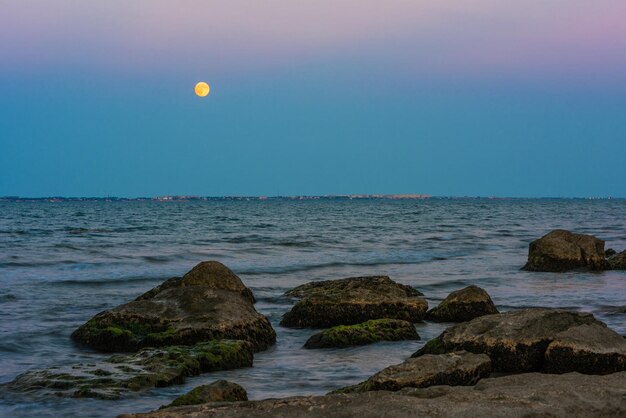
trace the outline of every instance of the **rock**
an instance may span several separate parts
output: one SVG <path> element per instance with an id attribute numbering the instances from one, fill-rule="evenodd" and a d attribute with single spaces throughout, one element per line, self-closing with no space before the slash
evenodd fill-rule
<path id="1" fill-rule="evenodd" d="M 177 398 L 170 404 L 159 409 L 179 406 L 194 405 L 211 402 L 226 402 L 247 401 L 248 399 L 246 390 L 241 385 L 224 380 L 219 380 L 210 384 L 198 386 L 187 393 Z"/>
<path id="2" fill-rule="evenodd" d="M 577 234 L 564 230 L 554 230 L 541 238 L 530 243 L 527 263 L 522 270 L 533 271 L 538 271 L 559 272 L 581 268 L 587 268 L 593 270 L 601 270 L 606 268 L 606 264 L 604 248 L 604 241 L 590 235 Z"/>
<path id="3" fill-rule="evenodd" d="M 421 292 L 410 286 L 397 283 L 392 280 L 387 276 L 366 276 L 364 277 L 355 277 L 333 280 L 316 281 L 307 283 L 299 286 L 285 293 L 286 296 L 298 298 L 303 298 L 314 295 L 322 294 L 322 295 L 348 291 L 351 289 L 368 290 L 374 293 L 382 293 L 392 290 L 396 295 L 403 296 L 424 296 Z"/>
<path id="4" fill-rule="evenodd" d="M 240 293 L 252 303 L 256 302 L 255 298 L 251 290 L 246 287 L 238 276 L 227 267 L 221 263 L 216 261 L 206 261 L 198 264 L 181 278 L 177 277 L 167 280 L 160 285 L 141 295 L 135 300 L 143 300 L 150 299 L 160 292 L 166 289 L 175 287 L 198 286 L 202 286 L 215 289 L 222 289 Z"/>
<path id="5" fill-rule="evenodd" d="M 419 292 L 411 287 L 394 282 L 388 276 L 370 276 L 309 283 L 298 287 L 287 293 L 288 296 L 303 297 L 291 310 L 284 315 L 280 325 L 288 327 L 307 327 L 322 328 L 340 325 L 349 325 L 356 324 L 373 319 L 389 318 L 417 322 L 423 318 L 428 306 L 426 300 L 421 297 Z"/>
<path id="6" fill-rule="evenodd" d="M 197 418 L 204 417 L 253 418 L 270 417 L 293 418 L 343 417 L 375 418 L 382 417 L 447 417 L 451 418 L 464 417 L 498 418 L 503 417 L 553 417 L 557 418 L 626 417 L 626 372 L 602 376 L 592 376 L 575 373 L 556 375 L 531 373 L 494 378 L 483 379 L 474 386 L 437 386 L 426 388 L 406 388 L 398 392 L 378 391 L 320 396 L 299 397 L 230 403 L 213 403 L 149 413 L 123 416 L 125 418 L 137 417 L 154 418 Z"/>
<path id="7" fill-rule="evenodd" d="M 75 331 L 71 336 L 75 341 L 102 351 L 134 351 L 144 347 L 158 347 L 172 345 L 188 345 L 215 339 L 237 339 L 249 341 L 256 351 L 264 350 L 275 342 L 276 335 L 267 318 L 256 311 L 252 303 L 252 294 L 234 274 L 224 266 L 216 262 L 201 263 L 182 278 L 169 280 L 142 295 L 135 300 L 107 311 L 99 313 Z"/>
<path id="8" fill-rule="evenodd" d="M 499 313 L 487 292 L 478 286 L 471 285 L 463 289 L 451 293 L 436 307 L 427 312 L 427 318 L 431 320 L 447 322 L 462 322 L 470 320 L 480 316 Z"/>
<path id="9" fill-rule="evenodd" d="M 617 253 L 608 258 L 607 263 L 608 263 L 608 267 L 609 269 L 618 270 L 626 270 L 626 250 L 619 253 Z"/>
<path id="10" fill-rule="evenodd" d="M 97 398 L 104 399 L 118 399 L 125 392 L 157 387 L 162 387 L 182 383 L 186 377 L 211 371 L 224 370 L 252 366 L 253 352 L 251 344 L 245 341 L 225 340 L 218 340 L 190 346 L 174 346 L 162 348 L 147 348 L 130 355 L 115 355 L 101 362 L 29 371 L 19 376 L 7 386 L 11 391 L 28 392 L 38 390 L 51 392 L 56 396 Z"/>
<path id="11" fill-rule="evenodd" d="M 411 358 L 400 364 L 388 367 L 377 373 L 362 383 L 339 390 L 334 393 L 349 393 L 379 390 L 397 391 L 407 387 L 422 388 L 439 385 L 455 386 L 460 385 L 474 385 L 481 379 L 489 376 L 491 371 L 491 360 L 486 354 L 475 354 L 461 351 L 438 355 L 426 355 L 416 358 Z"/>
<path id="12" fill-rule="evenodd" d="M 573 370 L 588 374 L 607 374 L 626 370 L 626 340 L 622 337 L 602 324 L 588 324 L 571 328 L 556 335 L 547 348 L 545 355 L 544 371 L 551 373 L 565 373 Z"/>
<path id="13" fill-rule="evenodd" d="M 624 371 L 621 360 L 607 360 L 607 353 L 613 353 L 621 347 L 615 342 L 619 335 L 607 328 L 605 324 L 595 319 L 592 314 L 545 308 L 532 308 L 498 314 L 483 316 L 447 329 L 438 337 L 430 341 L 412 356 L 418 357 L 424 354 L 438 354 L 460 350 L 490 355 L 493 371 L 514 373 L 556 370 L 560 373 L 576 371 L 585 373 L 604 374 L 614 365 L 613 371 Z M 547 351 L 552 342 L 555 348 L 560 347 L 550 358 Z M 571 352 L 565 351 L 564 347 L 572 348 Z M 587 328 L 574 329 L 581 326 L 591 326 Z M 622 358 L 624 354 L 617 354 L 618 358 Z"/>
<path id="14" fill-rule="evenodd" d="M 608 258 L 618 253 L 613 249 L 610 248 L 605 251 L 605 257 Z"/>
<path id="15" fill-rule="evenodd" d="M 351 346 L 364 345 L 382 341 L 418 340 L 420 338 L 413 324 L 407 321 L 391 319 L 380 319 L 368 321 L 354 325 L 340 325 L 315 334 L 310 337 L 303 347 L 310 349 L 315 348 L 347 347 Z"/>

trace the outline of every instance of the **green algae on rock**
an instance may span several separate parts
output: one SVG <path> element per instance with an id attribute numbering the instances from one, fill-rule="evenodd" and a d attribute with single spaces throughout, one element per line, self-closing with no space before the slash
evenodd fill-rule
<path id="1" fill-rule="evenodd" d="M 78 342 L 102 351 L 135 351 L 144 347 L 159 347 L 171 345 L 188 345 L 216 339 L 237 339 L 249 341 L 256 351 L 264 350 L 275 342 L 276 335 L 269 321 L 254 309 L 252 294 L 235 274 L 219 262 L 201 262 L 182 278 L 169 280 L 140 296 L 133 301 L 96 315 L 72 334 L 72 338 Z"/>
<path id="2" fill-rule="evenodd" d="M 426 301 L 418 291 L 409 286 L 396 283 L 386 276 L 368 276 L 309 283 L 287 292 L 286 296 L 300 297 L 304 298 L 282 317 L 281 325 L 287 327 L 306 327 L 321 328 L 339 325 L 349 325 L 361 323 L 373 319 L 381 319 L 385 318 L 406 320 L 412 322 L 419 322 L 423 318 L 428 306 Z"/>
<path id="3" fill-rule="evenodd" d="M 219 380 L 209 384 L 203 385 L 196 387 L 187 393 L 178 397 L 170 404 L 159 408 L 162 409 L 181 406 L 201 404 L 211 402 L 228 402 L 247 401 L 248 399 L 246 390 L 241 386 L 235 383 L 224 380 Z"/>
<path id="4" fill-rule="evenodd" d="M 446 322 L 462 322 L 470 320 L 480 316 L 499 313 L 488 293 L 483 289 L 475 285 L 471 285 L 467 287 L 450 293 L 438 306 L 428 311 L 426 317 L 431 320 Z"/>
<path id="5" fill-rule="evenodd" d="M 21 392 L 43 390 L 50 391 L 59 396 L 76 397 L 85 397 L 105 399 L 117 399 L 125 392 L 172 385 L 182 383 L 186 377 L 212 371 L 223 370 L 253 366 L 253 351 L 250 343 L 236 340 L 216 340 L 191 346 L 174 346 L 158 348 L 147 348 L 130 355 L 120 354 L 112 356 L 101 362 L 29 371 L 19 376 L 7 386 L 11 390 Z"/>
<path id="6" fill-rule="evenodd" d="M 491 362 L 488 356 L 484 354 L 475 354 L 463 351 L 436 355 L 426 355 L 416 358 L 411 358 L 400 364 L 388 367 L 378 372 L 362 383 L 338 390 L 331 393 L 350 393 L 380 390 L 397 391 L 407 387 L 422 388 L 439 385 L 455 386 L 460 385 L 474 385 L 481 379 L 489 376 L 491 371 Z"/>
<path id="7" fill-rule="evenodd" d="M 315 334 L 310 337 L 304 345 L 305 348 L 320 348 L 345 347 L 370 344 L 380 341 L 418 340 L 420 338 L 413 324 L 407 321 L 391 319 L 376 319 L 353 325 L 340 325 Z"/>
<path id="8" fill-rule="evenodd" d="M 604 374 L 626 370 L 626 342 L 615 332 L 607 328 L 605 324 L 595 319 L 592 314 L 545 308 L 532 308 L 498 314 L 484 316 L 450 327 L 415 353 L 412 357 L 418 357 L 425 354 L 438 354 L 461 350 L 489 355 L 494 371 L 511 373 L 534 372 L 551 372 L 564 373 L 573 371 L 590 374 Z"/>
<path id="9" fill-rule="evenodd" d="M 573 373 L 558 375 L 531 373 L 481 379 L 475 386 L 435 386 L 424 388 L 405 388 L 397 392 L 377 391 L 319 396 L 308 396 L 230 403 L 211 403 L 141 414 L 124 415 L 119 418 L 150 418 L 215 417 L 242 418 L 278 417 L 287 418 L 350 417 L 369 418 L 390 417 L 399 418 L 430 417 L 450 418 L 465 417 L 497 418 L 506 417 L 552 417 L 557 418 L 588 417 L 626 417 L 626 372 L 603 376 L 595 376 Z"/>

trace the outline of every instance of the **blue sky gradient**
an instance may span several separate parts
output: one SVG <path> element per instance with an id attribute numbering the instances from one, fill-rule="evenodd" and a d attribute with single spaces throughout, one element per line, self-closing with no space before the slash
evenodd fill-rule
<path id="1" fill-rule="evenodd" d="M 487 1 L 475 1 L 474 18 L 460 19 L 451 1 L 441 2 L 442 14 L 435 2 L 416 2 L 429 7 L 426 16 L 399 1 L 381 18 L 370 1 L 348 20 L 350 1 L 329 8 L 320 19 L 341 27 L 326 34 L 322 26 L 306 23 L 301 9 L 285 8 L 285 2 L 268 2 L 256 12 L 267 14 L 263 23 L 221 22 L 217 27 L 184 20 L 162 2 L 141 2 L 148 17 L 151 6 L 159 10 L 151 19 L 128 20 L 128 13 L 144 14 L 120 1 L 107 5 L 102 21 L 85 22 L 86 9 L 77 2 L 61 1 L 52 17 L 45 15 L 47 3 L 39 2 L 44 22 L 27 16 L 27 10 L 11 3 L 0 21 L 0 58 L 5 65 L 0 66 L 0 195 L 41 196 L 269 195 L 375 193 L 426 193 L 451 196 L 626 197 L 626 59 L 617 53 L 626 43 L 626 30 L 615 25 L 615 14 L 626 10 L 619 2 L 599 1 L 591 15 L 585 2 L 571 2 L 571 18 L 590 15 L 596 19 L 581 27 L 537 22 L 555 11 L 535 1 L 533 15 Z M 239 18 L 237 7 L 186 1 L 201 14 Z M 211 83 L 212 93 L 203 100 L 193 95 L 193 84 L 201 79 Z M 159 22 L 163 32 L 139 35 Z M 117 13 L 127 26 L 114 31 Z M 484 25 L 478 17 L 487 15 L 493 24 Z M 312 5 L 303 1 L 304 12 Z"/>

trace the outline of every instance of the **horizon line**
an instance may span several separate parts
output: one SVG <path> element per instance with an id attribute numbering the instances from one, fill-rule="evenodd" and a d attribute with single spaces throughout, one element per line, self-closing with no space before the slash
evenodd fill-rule
<path id="1" fill-rule="evenodd" d="M 131 201 L 192 201 L 215 200 L 266 200 L 277 199 L 300 200 L 335 199 L 357 200 L 362 199 L 409 200 L 440 199 L 570 199 L 593 200 L 613 200 L 626 199 L 626 197 L 612 196 L 501 196 L 493 195 L 489 196 L 477 195 L 441 195 L 419 194 L 338 194 L 308 195 L 218 195 L 214 196 L 206 195 L 169 195 L 125 197 L 121 196 L 48 196 L 28 197 L 16 195 L 0 196 L 0 201 L 40 201 L 44 200 L 77 201 L 102 200 Z"/>

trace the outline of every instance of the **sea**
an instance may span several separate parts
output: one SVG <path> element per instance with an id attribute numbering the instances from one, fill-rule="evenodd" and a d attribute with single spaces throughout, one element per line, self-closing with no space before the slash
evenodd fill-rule
<path id="1" fill-rule="evenodd" d="M 387 342 L 345 349 L 306 350 L 301 347 L 314 330 L 279 327 L 280 318 L 295 302 L 283 296 L 286 290 L 310 281 L 369 275 L 384 275 L 422 291 L 432 308 L 451 292 L 472 284 L 485 288 L 501 312 L 528 307 L 554 307 L 590 312 L 621 334 L 626 334 L 626 271 L 547 273 L 521 271 L 530 243 L 556 227 L 594 235 L 606 241 L 606 248 L 626 249 L 626 200 L 546 199 L 429 198 L 400 200 L 374 199 L 155 201 L 0 201 L 0 416 L 49 417 L 67 416 L 112 417 L 122 413 L 145 412 L 158 408 L 194 387 L 224 378 L 246 387 L 250 399 L 278 398 L 299 395 L 318 395 L 362 381 L 384 367 L 401 362 L 450 324 L 416 323 L 421 341 Z M 39 393 L 18 394 L 7 391 L 5 384 L 28 370 L 99 360 L 109 356 L 72 343 L 70 333 L 94 315 L 132 299 L 170 277 L 182 275 L 203 260 L 218 260 L 232 269 L 257 296 L 256 309 L 269 318 L 277 333 L 277 343 L 267 351 L 255 354 L 253 368 L 214 372 L 187 379 L 184 384 L 128 394 L 121 400 L 70 399 Z"/>

